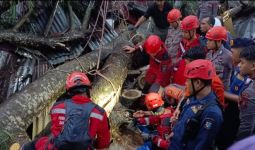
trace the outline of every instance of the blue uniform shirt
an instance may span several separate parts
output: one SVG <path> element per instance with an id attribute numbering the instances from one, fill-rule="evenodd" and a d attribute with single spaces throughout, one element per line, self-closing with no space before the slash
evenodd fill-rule
<path id="1" fill-rule="evenodd" d="M 231 77 L 230 83 L 230 87 L 229 92 L 233 94 L 240 95 L 242 91 L 246 88 L 247 88 L 248 85 L 251 79 L 250 79 L 247 77 L 241 77 L 241 75 L 239 75 L 239 71 L 240 73 L 238 66 L 233 73 Z"/>
<path id="2" fill-rule="evenodd" d="M 186 104 L 183 106 L 183 110 L 180 116 L 179 120 L 174 127 L 173 130 L 174 135 L 173 136 L 170 140 L 170 145 L 169 149 L 172 150 L 190 149 L 191 150 L 207 150 L 212 148 L 213 142 L 220 128 L 223 121 L 222 113 L 221 110 L 217 104 L 216 98 L 215 94 L 212 92 L 201 100 L 197 100 L 193 97 L 187 100 Z M 188 120 L 195 116 L 195 115 L 200 108 L 208 103 L 212 104 L 210 105 L 203 110 L 200 120 L 201 120 L 200 124 L 200 128 L 198 133 L 195 139 L 189 139 L 185 147 L 184 146 L 183 139 L 185 131 L 185 127 Z"/>

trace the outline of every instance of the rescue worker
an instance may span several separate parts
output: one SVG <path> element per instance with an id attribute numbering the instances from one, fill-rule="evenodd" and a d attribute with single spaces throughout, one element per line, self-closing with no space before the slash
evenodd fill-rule
<path id="1" fill-rule="evenodd" d="M 216 74 L 211 61 L 198 59 L 193 61 L 186 66 L 184 74 L 187 79 L 186 86 L 191 94 L 185 103 L 179 119 L 175 125 L 173 129 L 173 135 L 170 141 L 170 150 L 181 149 L 189 149 L 187 150 L 199 149 L 204 150 L 213 148 L 213 143 L 216 136 L 221 126 L 223 120 L 222 115 L 221 109 L 218 105 L 217 99 L 215 95 L 212 90 L 211 85 L 212 79 Z"/>
<path id="2" fill-rule="evenodd" d="M 139 19 L 135 25 L 134 24 L 134 28 L 137 28 L 145 21 L 150 17 L 152 17 L 154 25 L 152 27 L 152 34 L 158 35 L 161 39 L 163 41 L 165 41 L 167 35 L 167 31 L 169 26 L 169 24 L 167 21 L 167 14 L 172 8 L 172 7 L 167 1 L 163 0 L 155 0 L 157 1 L 150 6 L 149 7 L 143 16 L 139 18 Z"/>
<path id="3" fill-rule="evenodd" d="M 139 147 L 138 150 L 152 149 L 156 149 L 154 147 L 162 148 L 163 149 L 167 149 L 169 145 L 169 138 L 171 131 L 171 126 L 170 119 L 174 110 L 172 107 L 165 108 L 163 107 L 164 101 L 163 101 L 161 96 L 157 93 L 150 93 L 145 96 L 145 104 L 147 108 L 151 113 L 152 114 L 149 114 L 145 115 L 144 111 L 139 111 L 134 113 L 133 115 L 136 119 L 139 125 L 138 127 L 144 132 L 150 135 L 147 136 L 151 136 L 151 139 L 148 139 L 143 146 Z M 149 130 L 146 127 L 150 125 L 156 127 L 156 132 L 153 133 L 145 130 Z"/>
<path id="4" fill-rule="evenodd" d="M 206 57 L 206 52 L 205 52 L 203 47 L 199 46 L 195 46 L 197 47 L 194 47 L 185 52 L 183 56 L 183 60 L 184 58 L 187 65 L 188 64 L 193 61 L 199 59 L 205 59 Z M 212 89 L 215 93 L 222 107 L 226 106 L 225 105 L 224 92 L 224 86 L 222 82 L 218 76 L 217 75 L 212 78 Z M 188 93 L 186 93 L 186 96 L 190 94 Z"/>
<path id="5" fill-rule="evenodd" d="M 105 111 L 100 107 L 92 102 L 90 98 L 90 88 L 91 84 L 87 76 L 84 73 L 75 71 L 68 75 L 66 82 L 66 90 L 69 95 L 71 95 L 71 99 L 67 99 L 60 101 L 56 102 L 51 109 L 50 114 L 52 122 L 51 131 L 51 137 L 43 137 L 38 140 L 35 145 L 35 150 L 55 149 L 53 150 L 62 149 L 85 150 L 94 148 L 99 149 L 105 149 L 109 147 L 110 141 L 110 130 L 107 116 Z M 82 143 L 78 142 L 72 144 L 72 140 L 75 140 L 78 136 L 82 136 Z M 85 125 L 83 127 L 77 125 Z M 79 118 L 75 118 L 76 115 Z M 87 129 L 83 131 L 81 129 Z M 91 143 L 85 143 L 89 141 Z M 77 126 L 78 128 L 74 128 Z"/>
<path id="6" fill-rule="evenodd" d="M 166 38 L 165 43 L 168 53 L 172 61 L 172 71 L 171 69 L 172 75 L 174 71 L 173 68 L 176 68 L 176 66 L 179 62 L 180 61 L 180 57 L 178 57 L 178 52 L 180 49 L 180 43 L 182 39 L 182 33 L 180 29 L 180 24 L 182 16 L 181 12 L 177 9 L 172 9 L 168 14 L 167 19 L 170 25 L 169 30 L 168 28 L 168 33 Z"/>
<path id="7" fill-rule="evenodd" d="M 183 56 L 183 59 L 185 59 L 186 65 L 195 60 L 200 59 L 205 59 L 206 57 L 206 53 L 203 48 L 204 47 L 199 46 L 195 46 L 197 47 L 194 47 L 185 52 Z M 225 107 L 224 90 L 224 86 L 222 82 L 218 76 L 217 75 L 212 78 L 212 82 L 211 87 L 213 91 L 216 95 L 220 103 L 223 108 Z M 180 103 L 183 101 L 180 101 L 175 110 L 173 117 L 171 118 L 172 120 L 172 122 L 176 122 L 177 118 L 178 119 L 180 111 L 181 111 L 183 103 Z M 185 90 L 185 97 L 184 99 L 189 97 L 190 94 L 187 88 Z"/>
<path id="8" fill-rule="evenodd" d="M 223 114 L 224 120 L 220 134 L 219 138 L 217 141 L 217 143 L 219 150 L 228 148 L 234 141 L 236 137 L 237 131 L 240 123 L 239 116 L 239 111 L 238 104 L 239 96 L 241 92 L 249 83 L 251 79 L 245 76 L 242 76 L 239 72 L 239 67 L 237 66 L 240 62 L 240 52 L 245 48 L 255 43 L 250 39 L 244 38 L 237 38 L 232 41 L 231 52 L 232 50 L 232 60 L 235 67 L 235 69 L 232 74 L 230 82 L 230 86 L 229 91 L 225 91 L 226 103 L 227 104 Z"/>
<path id="9" fill-rule="evenodd" d="M 171 71 L 170 73 L 171 65 L 171 60 L 166 49 L 164 44 L 161 40 L 157 35 L 150 35 L 145 41 L 143 45 L 138 47 L 133 48 L 129 46 L 124 46 L 123 49 L 127 51 L 127 53 L 133 52 L 133 51 L 137 50 L 141 50 L 145 49 L 146 53 L 150 55 L 149 68 L 146 73 L 145 80 L 145 85 L 143 89 L 143 93 L 148 93 L 148 91 L 150 87 L 153 83 L 159 83 L 160 86 L 164 87 L 170 83 L 170 79 Z"/>
<path id="10" fill-rule="evenodd" d="M 174 70 L 173 79 L 173 83 L 184 86 L 185 84 L 184 70 L 185 68 L 185 61 L 181 58 L 184 52 L 189 49 L 195 46 L 198 46 L 199 44 L 199 36 L 200 35 L 196 34 L 196 30 L 199 26 L 199 22 L 197 17 L 191 15 L 186 17 L 182 20 L 181 25 L 180 27 L 183 33 L 183 38 L 180 44 L 180 48 L 176 57 L 181 59 L 179 63 L 180 64 L 175 65 Z"/>
<path id="11" fill-rule="evenodd" d="M 200 42 L 201 46 L 206 47 L 207 43 L 207 38 L 205 37 L 208 31 L 213 27 L 218 26 L 222 26 L 220 21 L 219 19 L 215 17 L 215 18 L 211 16 L 203 18 L 200 22 L 200 31 L 201 29 Z M 227 38 L 226 43 L 224 40 L 223 43 L 224 47 L 229 50 L 231 49 L 230 44 L 230 40 L 232 39 L 232 35 L 227 30 Z"/>
<path id="12" fill-rule="evenodd" d="M 219 76 L 222 81 L 224 85 L 224 89 L 227 90 L 228 90 L 230 80 L 230 76 L 232 71 L 233 65 L 231 59 L 231 52 L 225 48 L 224 47 L 222 43 L 222 41 L 226 41 L 227 39 L 227 32 L 225 28 L 220 26 L 217 26 L 212 28 L 207 32 L 206 37 L 208 39 L 207 44 L 207 48 L 209 51 L 207 54 L 207 59 L 211 60 L 215 66 L 217 75 Z"/>
<path id="13" fill-rule="evenodd" d="M 240 70 L 240 74 L 243 76 L 249 76 L 251 79 L 250 83 L 246 86 L 246 88 L 242 90 L 239 101 L 239 106 L 240 114 L 239 116 L 240 120 L 240 124 L 239 129 L 237 135 L 237 140 L 240 140 L 249 136 L 254 135 L 255 121 L 255 85 L 254 81 L 255 77 L 255 44 L 251 46 L 247 47 L 243 50 L 240 53 L 240 60 L 241 60 L 239 64 Z"/>

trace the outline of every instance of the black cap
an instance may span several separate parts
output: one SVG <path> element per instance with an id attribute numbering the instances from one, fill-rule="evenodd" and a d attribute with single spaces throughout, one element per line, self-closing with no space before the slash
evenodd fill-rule
<path id="1" fill-rule="evenodd" d="M 254 44 L 255 44 L 253 40 L 248 38 L 237 38 L 230 41 L 231 48 L 242 48 L 250 46 Z"/>

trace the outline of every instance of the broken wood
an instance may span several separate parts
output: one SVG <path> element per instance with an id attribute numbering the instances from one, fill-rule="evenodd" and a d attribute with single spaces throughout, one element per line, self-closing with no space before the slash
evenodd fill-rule
<path id="1" fill-rule="evenodd" d="M 55 3 L 53 10 L 47 24 L 44 32 L 44 36 L 46 36 L 47 38 L 48 34 L 48 33 L 52 25 L 55 15 L 56 11 L 58 6 L 59 0 L 57 0 Z"/>
<path id="2" fill-rule="evenodd" d="M 18 22 L 13 28 L 12 31 L 17 32 L 17 30 L 25 23 L 23 22 L 27 22 L 26 21 L 32 13 L 34 9 L 34 7 L 30 8 L 29 9 L 29 10 Z"/>
<path id="3" fill-rule="evenodd" d="M 85 39 L 87 34 L 89 33 L 88 31 L 86 32 L 85 33 L 76 31 L 77 32 L 72 32 L 62 35 L 64 36 L 58 37 L 53 37 L 49 38 L 33 35 L 28 34 L 24 33 L 18 33 L 10 31 L 3 31 L 5 32 L 0 32 L 0 42 L 6 42 L 20 46 L 26 46 L 31 48 L 44 49 L 50 48 L 51 49 L 62 49 L 67 50 L 70 48 L 66 46 L 65 42 L 69 42 L 71 41 Z"/>
<path id="4" fill-rule="evenodd" d="M 46 73 L 44 76 L 28 85 L 26 88 L 12 96 L 0 105 L 0 126 L 4 130 L 12 135 L 19 133 L 24 133 L 29 126 L 33 121 L 33 117 L 38 115 L 45 107 L 49 103 L 57 99 L 60 95 L 64 93 L 65 81 L 67 74 L 75 70 L 80 70 L 81 72 L 83 67 L 87 71 L 91 69 L 96 66 L 98 55 L 98 51 L 94 51 L 79 58 L 79 61 L 73 60 L 62 65 Z M 127 35 L 130 33 L 126 32 L 120 36 L 104 47 L 101 54 L 101 59 L 105 59 L 114 49 L 115 45 L 123 41 L 127 41 Z M 20 142 L 15 135 L 11 141 L 14 142 Z M 120 83 L 124 79 L 122 79 L 116 83 Z M 7 139 L 2 139 L 0 138 L 0 142 Z"/>
<path id="5" fill-rule="evenodd" d="M 72 7 L 70 3 L 70 1 L 67 2 L 69 14 L 69 24 L 70 28 L 69 30 L 71 33 L 74 29 L 74 22 L 73 15 L 74 13 Z"/>
<path id="6" fill-rule="evenodd" d="M 85 12 L 84 19 L 83 17 L 82 28 L 81 26 L 82 31 L 86 31 L 87 28 L 89 23 L 91 12 L 95 4 L 95 1 L 94 0 L 90 0 L 89 4 Z"/>

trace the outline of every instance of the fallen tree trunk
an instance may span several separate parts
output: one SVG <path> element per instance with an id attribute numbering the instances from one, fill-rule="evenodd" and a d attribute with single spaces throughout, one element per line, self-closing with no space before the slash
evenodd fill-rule
<path id="1" fill-rule="evenodd" d="M 98 57 L 98 51 L 94 51 L 79 58 L 79 61 L 75 60 L 66 63 L 60 66 L 55 69 L 48 72 L 42 77 L 28 85 L 25 89 L 17 93 L 12 96 L 2 104 L 0 106 L 0 127 L 4 130 L 10 134 L 15 135 L 20 133 L 24 133 L 33 120 L 33 116 L 37 116 L 45 107 L 50 101 L 54 100 L 64 93 L 64 89 L 65 81 L 67 73 L 71 72 L 75 70 L 80 70 L 84 69 L 88 71 L 89 70 L 96 66 L 97 61 Z M 113 47 L 122 41 L 127 41 L 127 36 L 128 32 L 124 32 L 123 34 L 104 47 L 101 54 L 101 59 L 105 58 L 114 50 Z M 21 143 L 25 141 L 17 141 L 21 139 L 16 139 L 16 137 L 13 137 L 12 142 L 17 142 Z M 6 140 L 0 138 L 0 142 Z"/>
<path id="2" fill-rule="evenodd" d="M 131 61 L 131 57 L 123 52 L 118 52 L 120 53 L 112 53 L 110 57 L 106 60 L 106 62 L 102 68 L 103 68 L 97 76 L 93 84 L 93 87 L 91 92 L 91 96 L 95 103 L 104 108 L 108 113 L 109 114 L 113 108 L 113 107 L 117 101 L 115 102 L 110 101 L 112 97 L 116 96 L 116 94 L 121 88 L 126 78 L 128 69 L 127 67 L 128 65 Z M 113 49 L 117 49 L 121 51 L 120 48 L 125 45 L 129 43 L 128 42 L 124 42 L 116 45 L 117 46 Z M 101 76 L 99 75 L 102 74 Z M 111 102 L 113 103 L 112 105 Z"/>
<path id="3" fill-rule="evenodd" d="M 78 31 L 67 33 L 60 37 L 53 37 L 51 38 L 47 37 L 43 37 L 32 35 L 25 33 L 18 33 L 10 31 L 11 32 L 6 31 L 4 32 L 0 32 L 0 42 L 7 42 L 18 45 L 19 46 L 24 46 L 36 48 L 41 49 L 48 49 L 46 48 L 55 49 L 61 49 L 68 50 L 70 49 L 66 46 L 65 42 L 70 42 L 74 40 L 85 39 L 89 32 L 90 31 L 82 32 L 78 32 Z"/>

